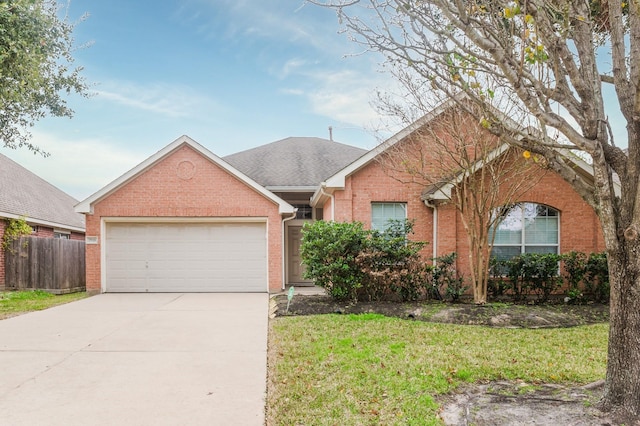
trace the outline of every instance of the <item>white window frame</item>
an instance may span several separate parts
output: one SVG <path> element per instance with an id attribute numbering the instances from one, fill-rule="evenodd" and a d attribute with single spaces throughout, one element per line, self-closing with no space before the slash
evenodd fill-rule
<path id="1" fill-rule="evenodd" d="M 561 230 L 560 227 L 561 222 L 560 218 L 561 212 L 557 209 L 546 204 L 530 202 L 521 202 L 514 204 L 521 206 L 522 215 L 521 222 L 523 225 L 520 231 L 521 233 L 521 241 L 517 244 L 495 244 L 495 234 L 489 234 L 494 237 L 491 254 L 493 257 L 494 249 L 497 247 L 519 247 L 519 254 L 523 254 L 527 253 L 526 249 L 532 247 L 556 247 L 555 255 L 560 253 Z M 556 243 L 537 243 L 533 244 L 531 243 L 527 244 L 526 239 L 526 227 L 524 224 L 524 219 L 525 209 L 523 206 L 527 204 L 531 204 L 537 206 L 543 206 L 556 212 L 555 217 L 557 221 L 557 236 Z M 551 215 L 546 217 L 552 217 Z"/>
<path id="2" fill-rule="evenodd" d="M 61 239 L 71 239 L 71 232 L 63 230 L 58 229 L 54 229 L 54 238 Z"/>
<path id="3" fill-rule="evenodd" d="M 388 227 L 388 222 L 391 220 L 398 220 L 407 219 L 407 202 L 371 202 L 371 229 L 377 230 L 381 232 L 385 231 Z M 383 223 L 380 228 L 379 222 L 374 221 L 374 206 L 379 205 L 387 205 L 402 206 L 404 213 L 404 218 L 385 218 Z"/>

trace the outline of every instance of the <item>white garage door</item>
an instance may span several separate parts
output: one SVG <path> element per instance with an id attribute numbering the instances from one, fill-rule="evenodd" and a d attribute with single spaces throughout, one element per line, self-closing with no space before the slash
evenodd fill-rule
<path id="1" fill-rule="evenodd" d="M 267 292 L 267 247 L 265 223 L 106 223 L 106 292 Z"/>

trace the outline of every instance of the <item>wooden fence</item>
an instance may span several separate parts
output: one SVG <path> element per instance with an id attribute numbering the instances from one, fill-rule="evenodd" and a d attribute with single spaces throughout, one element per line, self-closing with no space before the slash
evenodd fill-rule
<path id="1" fill-rule="evenodd" d="M 22 237 L 12 242 L 10 249 L 5 249 L 5 288 L 19 290 L 32 289 L 41 289 L 56 294 L 84 291 L 86 287 L 85 260 L 85 242 L 76 240 L 30 237 Z"/>

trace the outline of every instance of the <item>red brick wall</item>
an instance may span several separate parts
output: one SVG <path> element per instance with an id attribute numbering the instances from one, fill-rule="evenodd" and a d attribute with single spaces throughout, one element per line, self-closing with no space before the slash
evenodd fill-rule
<path id="1" fill-rule="evenodd" d="M 71 232 L 70 239 L 75 240 L 84 241 L 85 239 L 85 234 L 83 233 Z"/>
<path id="2" fill-rule="evenodd" d="M 422 186 L 415 184 L 402 183 L 388 174 L 378 163 L 374 161 L 353 175 L 347 178 L 345 182 L 345 190 L 335 191 L 335 221 L 361 221 L 369 228 L 371 224 L 371 202 L 407 202 L 407 217 L 411 219 L 416 218 L 414 229 L 414 234 L 411 238 L 418 241 L 427 241 L 431 244 L 432 236 L 432 214 L 431 209 L 427 208 L 420 199 Z M 432 246 L 428 246 L 423 250 L 426 256 L 431 256 Z"/>
<path id="3" fill-rule="evenodd" d="M 412 238 L 430 243 L 423 252 L 424 258 L 431 258 L 433 251 L 432 243 L 433 235 L 433 210 L 426 207 L 420 199 L 421 186 L 402 182 L 389 176 L 379 163 L 374 162 L 347 178 L 344 190 L 335 191 L 336 221 L 361 221 L 370 227 L 372 202 L 407 202 L 408 219 L 415 219 L 415 234 Z M 604 250 L 603 236 L 598 219 L 593 209 L 558 175 L 551 171 L 533 170 L 539 180 L 535 186 L 513 201 L 531 202 L 544 204 L 554 208 L 560 212 L 560 252 L 564 253 L 574 250 L 590 253 Z M 467 237 L 459 214 L 453 205 L 449 203 L 438 206 L 437 256 L 444 255 L 455 251 L 458 255 L 457 265 L 462 274 L 469 277 L 469 247 Z"/>
<path id="4" fill-rule="evenodd" d="M 59 228 L 53 228 L 40 225 L 34 225 L 37 230 L 30 235 L 32 236 L 42 238 L 54 238 L 55 234 L 55 229 Z M 70 239 L 77 240 L 84 240 L 86 234 L 73 231 L 67 231 L 69 232 Z"/>
<path id="5" fill-rule="evenodd" d="M 44 238 L 53 238 L 54 236 L 54 229 L 52 228 L 47 227 L 39 225 L 36 226 L 36 232 L 34 232 L 30 235 L 35 237 Z"/>
<path id="6" fill-rule="evenodd" d="M 514 199 L 513 202 L 529 202 L 547 205 L 559 211 L 560 217 L 559 229 L 560 227 L 559 253 L 565 253 L 575 250 L 587 253 L 604 251 L 604 242 L 599 220 L 595 212 L 573 189 L 566 181 L 553 171 L 542 169 L 535 169 L 530 171 L 531 177 L 536 183 L 533 187 Z M 455 228 L 457 237 L 455 243 L 450 240 L 440 242 L 438 251 L 439 255 L 455 251 L 458 255 L 458 268 L 464 275 L 469 276 L 470 271 L 468 262 L 469 248 L 467 237 L 461 220 L 458 214 Z M 441 224 L 440 232 L 444 231 Z M 443 214 L 442 207 L 439 213 Z M 448 208 L 453 211 L 453 206 Z"/>
<path id="7" fill-rule="evenodd" d="M 266 217 L 268 233 L 268 281 L 270 291 L 279 291 L 282 285 L 282 237 L 281 222 L 277 204 L 269 200 L 246 185 L 188 146 L 182 146 L 149 169 L 94 205 L 94 213 L 86 215 L 86 236 L 98 236 L 99 244 L 86 246 L 87 282 L 87 291 L 101 291 L 101 276 L 100 253 L 103 237 L 100 233 L 101 217 Z M 185 170 L 190 168 L 189 162 L 194 166 L 194 175 L 189 177 Z"/>

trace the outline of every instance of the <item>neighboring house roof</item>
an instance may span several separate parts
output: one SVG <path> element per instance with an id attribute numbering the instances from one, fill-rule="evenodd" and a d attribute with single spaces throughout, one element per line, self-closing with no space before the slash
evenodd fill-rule
<path id="1" fill-rule="evenodd" d="M 156 163 L 184 145 L 187 145 L 242 182 L 278 205 L 280 214 L 289 214 L 295 212 L 295 208 L 276 195 L 266 189 L 254 180 L 187 136 L 183 135 L 135 167 L 107 185 L 86 199 L 76 205 L 75 210 L 80 213 L 90 213 L 92 210 L 92 205 L 109 195 L 128 182 L 132 179 L 149 169 Z"/>
<path id="2" fill-rule="evenodd" d="M 339 171 L 349 164 L 367 153 L 367 150 L 320 138 L 310 137 L 291 137 L 224 157 L 226 161 L 268 189 L 274 191 L 298 190 L 315 191 L 323 180 Z"/>
<path id="3" fill-rule="evenodd" d="M 84 216 L 73 211 L 77 200 L 18 164 L 4 155 L 0 154 L 0 217 L 13 218 L 25 217 L 29 223 L 67 229 L 72 231 L 85 232 Z"/>

